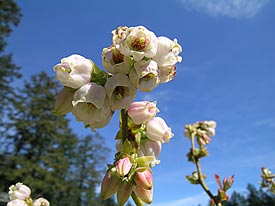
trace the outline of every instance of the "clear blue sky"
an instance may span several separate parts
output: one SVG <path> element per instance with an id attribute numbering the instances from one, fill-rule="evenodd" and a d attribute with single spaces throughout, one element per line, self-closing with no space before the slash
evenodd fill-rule
<path id="1" fill-rule="evenodd" d="M 208 176 L 207 183 L 215 193 L 217 188 L 213 176 L 216 172 L 222 177 L 235 174 L 236 179 L 232 190 L 243 191 L 248 183 L 257 185 L 260 180 L 260 168 L 265 165 L 275 172 L 275 91 L 275 11 L 275 2 L 270 0 L 236 0 L 232 1 L 220 0 L 146 0 L 134 1 L 130 0 L 112 1 L 71 0 L 23 1 L 18 1 L 24 16 L 20 25 L 14 31 L 8 41 L 8 51 L 13 53 L 16 64 L 20 65 L 24 80 L 28 80 L 30 76 L 43 70 L 54 76 L 52 68 L 63 57 L 76 53 L 92 59 L 101 68 L 101 52 L 104 47 L 108 47 L 111 43 L 111 31 L 115 28 L 122 25 L 132 26 L 143 25 L 153 32 L 158 36 L 166 36 L 172 39 L 177 38 L 183 49 L 182 55 L 183 59 L 182 63 L 177 64 L 177 75 L 173 82 L 161 85 L 151 93 L 139 93 L 137 99 L 157 100 L 160 111 L 159 116 L 163 117 L 171 127 L 175 135 L 169 144 L 164 144 L 160 158 L 162 163 L 153 168 L 154 176 L 154 206 L 197 206 L 199 202 L 205 205 L 207 201 L 207 197 L 198 186 L 191 185 L 185 180 L 185 175 L 190 174 L 195 168 L 193 164 L 187 162 L 186 155 L 191 144 L 183 135 L 184 125 L 201 120 L 216 120 L 218 125 L 216 135 L 208 148 L 211 156 L 202 160 L 204 173 Z M 118 119 L 116 114 L 108 127 L 97 131 L 105 137 L 108 146 L 112 148 L 113 155 L 115 142 L 114 137 L 118 129 Z M 90 132 L 73 119 L 72 124 L 76 131 L 84 135 Z M 110 156 L 108 164 L 112 161 Z"/>

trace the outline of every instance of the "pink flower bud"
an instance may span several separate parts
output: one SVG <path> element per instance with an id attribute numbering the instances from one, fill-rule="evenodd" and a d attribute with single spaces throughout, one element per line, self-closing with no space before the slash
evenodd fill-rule
<path id="1" fill-rule="evenodd" d="M 129 157 L 125 157 L 121 159 L 120 159 L 117 161 L 116 161 L 115 165 L 117 173 L 119 176 L 123 177 L 128 174 L 132 166 L 132 164 Z"/>
<path id="2" fill-rule="evenodd" d="M 141 187 L 145 189 L 150 190 L 152 188 L 153 184 L 152 172 L 150 170 L 146 169 L 147 170 L 139 171 L 138 171 L 135 173 L 134 180 L 137 186 Z"/>
<path id="3" fill-rule="evenodd" d="M 137 197 L 139 198 L 144 202 L 148 204 L 151 204 L 153 197 L 153 188 L 149 190 L 147 190 L 142 187 L 137 186 L 133 188 L 133 190 Z"/>
<path id="4" fill-rule="evenodd" d="M 120 182 L 117 192 L 117 201 L 119 206 L 123 206 L 127 201 L 131 195 L 132 193 L 133 188 L 133 184 L 131 182 L 123 181 L 124 182 Z"/>
<path id="5" fill-rule="evenodd" d="M 156 106 L 156 102 L 142 101 L 138 101 L 140 102 L 133 102 L 130 106 L 128 110 L 128 114 L 135 124 L 140 124 L 148 121 L 154 117 L 159 110 L 158 109 Z"/>
<path id="6" fill-rule="evenodd" d="M 162 118 L 158 117 L 155 117 L 149 121 L 148 122 L 146 128 L 147 137 L 151 140 L 154 141 L 161 141 L 162 143 L 167 142 L 171 141 L 169 140 L 175 135 L 171 132 L 171 128 L 168 127 L 166 123 Z"/>
<path id="7" fill-rule="evenodd" d="M 102 182 L 101 187 L 101 198 L 105 200 L 106 199 L 110 198 L 111 196 L 117 192 L 118 186 L 120 181 L 118 177 L 116 175 L 112 170 L 108 170 L 105 175 Z"/>

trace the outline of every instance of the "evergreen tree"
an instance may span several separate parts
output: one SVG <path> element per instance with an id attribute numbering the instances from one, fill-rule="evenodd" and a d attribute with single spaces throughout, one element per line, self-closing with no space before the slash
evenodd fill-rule
<path id="1" fill-rule="evenodd" d="M 68 201 L 72 201 L 71 199 L 75 190 L 75 185 L 68 180 L 68 175 L 69 169 L 72 163 L 71 158 L 73 154 L 74 145 L 77 143 L 77 139 L 69 127 L 69 120 L 64 117 L 60 117 L 54 116 L 51 112 L 51 108 L 54 103 L 58 88 L 58 83 L 54 81 L 45 73 L 43 72 L 38 75 L 32 77 L 30 81 L 25 83 L 24 88 L 18 92 L 18 97 L 13 101 L 14 111 L 9 113 L 10 123 L 6 125 L 9 132 L 7 136 L 7 142 L 9 142 L 9 148 L 2 153 L 4 161 L 0 163 L 0 167 L 5 169 L 0 169 L 0 189 L 5 192 L 10 185 L 18 182 L 22 182 L 31 187 L 34 193 L 45 197 L 52 201 L 52 205 L 70 205 Z"/>
<path id="2" fill-rule="evenodd" d="M 275 204 L 275 195 L 271 193 L 267 192 L 263 192 L 261 189 L 257 190 L 256 187 L 251 184 L 248 184 L 247 186 L 247 190 L 246 195 L 244 195 L 234 191 L 231 196 L 229 200 L 222 205 L 227 206 L 274 206 Z"/>
<path id="3" fill-rule="evenodd" d="M 9 107 L 9 102 L 13 100 L 14 93 L 11 84 L 12 80 L 16 79 L 20 77 L 19 67 L 14 64 L 12 58 L 12 54 L 5 54 L 5 48 L 7 44 L 5 38 L 9 36 L 12 31 L 12 27 L 18 25 L 20 21 L 22 15 L 19 8 L 16 3 L 12 0 L 1 0 L 0 3 L 0 105 L 1 103 L 0 112 L 1 117 L 0 122 L 0 147 L 4 148 L 3 145 L 5 143 L 5 139 L 3 137 L 5 132 L 4 123 L 5 119 L 6 121 L 5 112 Z"/>
<path id="4" fill-rule="evenodd" d="M 72 166 L 73 166 L 72 171 L 73 175 L 72 176 L 76 186 L 79 188 L 78 201 L 78 206 L 89 206 L 100 205 L 100 201 L 98 197 L 97 191 L 100 185 L 102 176 L 105 172 L 107 168 L 106 167 L 106 155 L 110 151 L 104 145 L 104 139 L 97 132 L 93 135 L 88 135 L 79 141 L 76 147 L 76 151 L 75 162 Z"/>

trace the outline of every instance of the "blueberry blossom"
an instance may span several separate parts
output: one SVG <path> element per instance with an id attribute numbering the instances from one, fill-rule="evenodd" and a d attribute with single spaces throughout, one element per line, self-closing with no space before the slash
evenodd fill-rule
<path id="1" fill-rule="evenodd" d="M 110 115 L 112 114 L 110 108 L 109 101 L 106 96 L 106 93 L 104 87 L 95 83 L 91 82 L 90 82 L 77 90 L 74 95 L 74 100 L 72 101 L 73 107 L 72 112 L 75 116 L 77 121 L 84 122 L 86 126 L 87 125 L 91 126 L 93 128 L 99 128 L 98 124 L 101 122 L 107 123 L 105 121 L 110 119 Z"/>
<path id="2" fill-rule="evenodd" d="M 160 154 L 162 146 L 162 145 L 161 141 L 156 141 L 146 140 L 140 144 L 140 148 L 137 150 L 137 154 L 140 156 L 152 156 L 154 159 L 150 166 L 152 167 L 160 163 L 160 159 L 159 161 L 158 158 Z"/>
<path id="3" fill-rule="evenodd" d="M 50 205 L 49 201 L 44 198 L 40 198 L 36 199 L 33 203 L 33 206 L 50 206 Z"/>
<path id="4" fill-rule="evenodd" d="M 122 40 L 126 39 L 126 38 L 129 33 L 129 28 L 126 26 L 120 26 L 118 27 L 112 31 L 112 36 L 113 34 L 112 41 L 114 45 L 118 45 Z"/>
<path id="5" fill-rule="evenodd" d="M 115 110 L 128 109 L 128 108 L 132 102 L 136 94 L 136 90 L 134 86 L 126 75 L 122 74 L 118 73 L 120 74 L 116 74 L 109 78 L 108 79 L 105 85 L 106 92 L 108 97 L 110 100 L 111 109 L 114 111 Z"/>
<path id="6" fill-rule="evenodd" d="M 17 199 L 16 199 L 9 201 L 7 204 L 7 206 L 28 206 L 28 204 L 23 200 Z"/>
<path id="7" fill-rule="evenodd" d="M 165 83 L 170 81 L 173 80 L 176 74 L 176 66 L 172 66 L 168 67 L 159 67 L 158 74 L 160 82 L 161 83 Z"/>
<path id="8" fill-rule="evenodd" d="M 183 51 L 182 50 L 181 46 L 177 43 L 177 39 L 173 39 L 175 40 L 173 41 L 166 37 L 162 36 L 161 36 L 157 38 L 157 52 L 155 56 L 152 59 L 156 61 L 157 62 L 159 67 L 170 67 L 174 65 L 178 62 L 180 62 L 182 61 L 182 57 L 179 56 L 179 53 Z"/>
<path id="9" fill-rule="evenodd" d="M 102 54 L 102 63 L 105 69 L 109 72 L 113 74 L 119 73 L 124 74 L 128 74 L 130 70 L 132 61 L 131 58 L 120 53 L 120 51 L 114 46 L 112 46 L 108 48 L 104 48 Z"/>
<path id="10" fill-rule="evenodd" d="M 141 61 L 144 57 L 149 58 L 151 58 L 156 55 L 157 51 L 157 38 L 155 34 L 147 29 L 143 26 L 138 26 L 136 27 L 132 27 L 128 28 L 124 31 L 120 33 L 122 37 L 120 39 L 115 32 L 115 37 L 113 37 L 114 41 L 113 42 L 123 55 L 128 56 L 133 56 L 134 60 L 137 61 Z M 120 27 L 118 28 L 122 28 L 124 27 Z"/>
<path id="11" fill-rule="evenodd" d="M 155 117 L 149 121 L 148 122 L 146 126 L 146 134 L 148 138 L 149 139 L 153 141 L 161 141 L 162 143 L 167 142 L 171 141 L 169 140 L 175 135 L 171 132 L 171 128 L 167 126 L 166 122 L 160 117 Z"/>
<path id="12" fill-rule="evenodd" d="M 156 86 L 157 87 L 160 82 L 160 80 L 158 74 L 158 66 L 156 62 L 152 60 L 145 61 L 143 60 L 139 62 L 136 62 L 134 65 L 134 69 L 131 70 L 129 75 L 131 80 L 138 90 L 145 92 L 149 92 L 153 90 Z"/>
<path id="13" fill-rule="evenodd" d="M 61 59 L 61 63 L 58 64 L 53 67 L 55 68 L 53 68 L 56 73 L 56 78 L 65 86 L 70 87 L 76 89 L 86 84 L 91 81 L 93 70 L 95 66 L 95 64 L 90 60 L 85 58 L 85 57 L 75 54 L 71 55 L 71 56 L 64 58 Z"/>
<path id="14" fill-rule="evenodd" d="M 16 183 L 16 184 L 9 187 L 9 194 L 8 192 L 10 200 L 14 200 L 18 199 L 20 200 L 24 200 L 30 197 L 31 192 L 30 188 L 22 183 Z"/>
<path id="15" fill-rule="evenodd" d="M 132 102 L 128 110 L 128 114 L 132 121 L 136 124 L 141 124 L 147 122 L 154 117 L 155 117 L 157 112 L 159 111 L 157 107 L 156 106 L 156 102 L 142 101 L 140 101 L 136 102 Z"/>

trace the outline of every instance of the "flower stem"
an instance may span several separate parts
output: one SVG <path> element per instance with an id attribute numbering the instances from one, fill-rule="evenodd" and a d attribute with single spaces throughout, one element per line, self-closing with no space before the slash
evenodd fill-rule
<path id="1" fill-rule="evenodd" d="M 124 143 L 126 139 L 128 139 L 128 115 L 126 110 L 124 109 L 122 109 L 121 112 L 121 119 L 122 123 L 120 124 L 122 124 L 121 129 L 122 127 L 122 142 Z"/>
<path id="2" fill-rule="evenodd" d="M 222 203 L 219 201 L 217 199 L 212 193 L 207 186 L 204 180 L 204 179 L 200 163 L 200 159 L 194 155 L 195 153 L 195 136 L 193 133 L 191 136 L 192 150 L 192 154 L 194 158 L 196 167 L 197 169 L 197 171 L 199 179 L 199 183 L 203 189 L 207 194 L 210 198 L 212 200 L 215 202 L 216 206 L 222 206 Z"/>
<path id="3" fill-rule="evenodd" d="M 136 196 L 134 192 L 132 192 L 131 196 L 136 205 L 137 206 L 144 206 L 144 204 L 141 200 L 141 199 Z"/>

